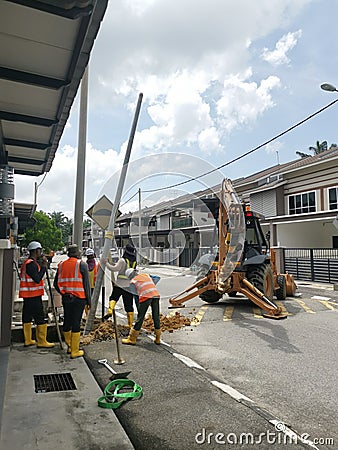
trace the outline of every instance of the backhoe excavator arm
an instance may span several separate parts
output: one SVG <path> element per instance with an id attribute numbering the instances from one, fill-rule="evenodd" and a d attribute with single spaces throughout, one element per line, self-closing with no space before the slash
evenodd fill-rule
<path id="1" fill-rule="evenodd" d="M 251 283 L 246 279 L 244 272 L 235 272 L 236 267 L 240 264 L 241 255 L 244 247 L 245 233 L 245 219 L 242 206 L 233 188 L 230 180 L 224 178 L 220 195 L 219 218 L 218 216 L 219 240 L 219 254 L 217 266 L 208 272 L 206 276 L 195 283 L 184 291 L 169 299 L 172 308 L 180 307 L 187 301 L 207 291 L 214 290 L 221 294 L 234 291 L 242 293 L 258 306 L 266 312 L 265 317 L 277 319 L 283 319 L 287 316 L 282 314 L 282 309 L 276 305 Z"/>

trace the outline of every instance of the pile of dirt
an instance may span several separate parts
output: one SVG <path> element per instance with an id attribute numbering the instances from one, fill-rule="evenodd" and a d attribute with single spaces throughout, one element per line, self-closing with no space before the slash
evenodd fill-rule
<path id="1" fill-rule="evenodd" d="M 105 341 L 110 341 L 115 339 L 115 330 L 111 319 L 104 322 L 94 322 L 94 329 L 87 335 L 81 337 L 81 345 L 87 345 L 94 341 L 96 342 Z M 171 333 L 175 330 L 191 325 L 192 320 L 183 316 L 178 312 L 169 314 L 168 316 L 161 314 L 160 315 L 161 330 Z M 147 315 L 143 323 L 142 328 L 143 329 L 150 333 L 154 331 L 154 327 L 152 317 L 151 315 Z M 129 336 L 129 326 L 117 324 L 118 338 Z"/>
<path id="2" fill-rule="evenodd" d="M 112 320 L 107 321 L 94 324 L 94 330 L 87 335 L 81 337 L 81 344 L 87 345 L 94 341 L 98 342 L 103 341 L 110 341 L 115 339 L 115 331 Z M 126 337 L 129 333 L 129 327 L 125 325 L 117 325 L 118 337 Z"/>
<path id="3" fill-rule="evenodd" d="M 178 311 L 173 314 L 170 314 L 167 316 L 160 314 L 160 318 L 161 328 L 162 331 L 167 331 L 171 333 L 175 330 L 179 329 L 183 327 L 191 325 L 191 319 L 181 315 Z M 147 315 L 145 319 L 142 326 L 146 331 L 150 332 L 154 331 L 154 327 L 153 322 L 151 315 Z"/>

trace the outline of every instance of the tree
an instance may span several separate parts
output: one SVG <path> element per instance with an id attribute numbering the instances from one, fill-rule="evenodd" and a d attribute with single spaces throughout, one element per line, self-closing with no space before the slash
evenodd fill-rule
<path id="1" fill-rule="evenodd" d="M 34 214 L 34 218 L 36 222 L 34 226 L 26 231 L 23 237 L 22 242 L 22 246 L 26 247 L 32 241 L 39 241 L 44 249 L 45 253 L 48 253 L 52 250 L 57 250 L 61 249 L 64 245 L 62 239 L 62 235 L 61 231 L 55 224 L 54 220 L 51 219 L 49 215 L 48 215 L 42 211 L 36 211 Z"/>
<path id="2" fill-rule="evenodd" d="M 62 236 L 62 240 L 64 245 L 67 246 L 69 242 L 69 238 L 72 234 L 73 227 L 73 223 L 72 220 L 67 218 L 62 212 L 57 212 L 55 211 L 51 213 L 50 212 L 49 216 L 54 222 L 56 227 L 61 230 Z"/>
<path id="3" fill-rule="evenodd" d="M 91 229 L 91 223 L 92 223 L 90 219 L 85 219 L 83 222 L 83 229 Z"/>
<path id="4" fill-rule="evenodd" d="M 317 141 L 315 147 L 311 146 L 310 145 L 309 149 L 313 154 L 313 155 L 305 153 L 298 151 L 296 151 L 296 154 L 300 156 L 302 158 L 304 158 L 316 155 L 321 153 L 327 150 L 327 141 L 323 141 L 321 144 L 320 141 Z M 335 146 L 335 144 L 331 144 L 331 148 Z"/>

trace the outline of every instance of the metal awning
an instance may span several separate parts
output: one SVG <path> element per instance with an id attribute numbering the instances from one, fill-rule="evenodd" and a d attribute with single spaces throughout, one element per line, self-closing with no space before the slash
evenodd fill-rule
<path id="1" fill-rule="evenodd" d="M 62 134 L 66 123 L 92 48 L 107 6 L 107 0 L 1 0 L 0 5 L 0 163 L 13 167 L 16 174 L 38 176 L 50 170 Z"/>
<path id="2" fill-rule="evenodd" d="M 18 217 L 18 234 L 21 234 L 25 232 L 27 228 L 33 227 L 36 221 L 33 217 L 33 216 L 36 209 L 36 205 L 32 204 L 20 203 L 14 203 L 14 217 Z"/>

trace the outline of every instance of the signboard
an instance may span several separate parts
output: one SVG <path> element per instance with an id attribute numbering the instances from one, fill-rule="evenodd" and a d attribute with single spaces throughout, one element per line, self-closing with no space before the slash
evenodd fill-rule
<path id="1" fill-rule="evenodd" d="M 113 207 L 113 204 L 104 194 L 93 206 L 86 211 L 87 215 L 105 231 L 108 227 Z M 118 218 L 122 213 L 118 209 L 117 214 Z"/>

